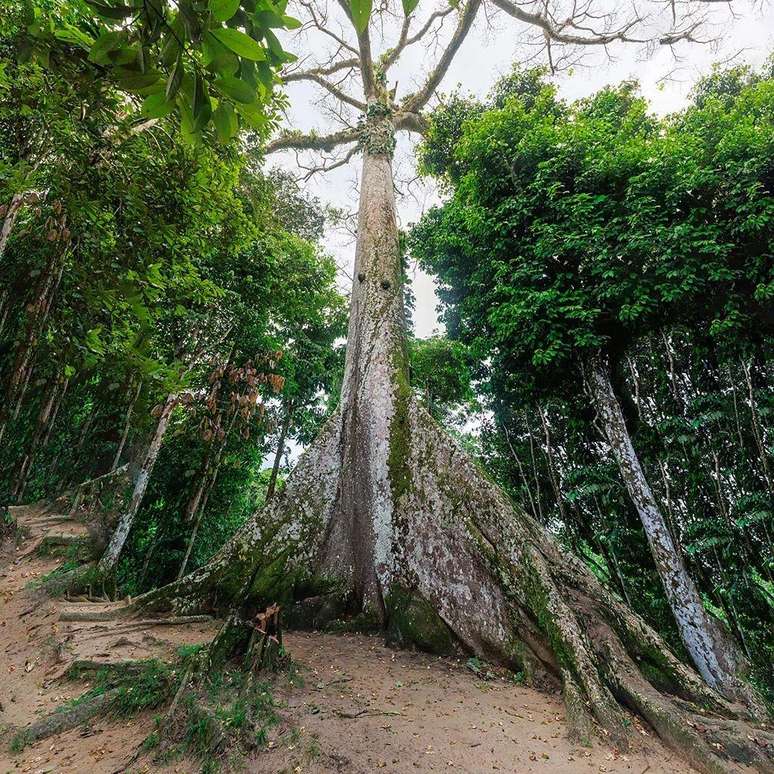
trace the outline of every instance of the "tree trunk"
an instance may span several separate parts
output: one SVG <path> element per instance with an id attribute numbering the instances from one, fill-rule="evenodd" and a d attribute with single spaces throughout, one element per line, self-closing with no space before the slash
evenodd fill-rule
<path id="1" fill-rule="evenodd" d="M 286 410 L 281 428 L 269 482 L 267 488 L 265 499 L 267 503 L 274 495 L 281 461 L 285 446 L 286 437 L 292 417 L 293 411 L 292 403 Z"/>
<path id="2" fill-rule="evenodd" d="M 608 740 L 625 747 L 627 722 L 619 701 L 646 719 L 665 741 L 705 772 L 730 772 L 729 758 L 745 759 L 771 771 L 767 749 L 749 740 L 774 738 L 738 719 L 741 707 L 731 705 L 670 652 L 663 640 L 619 599 L 604 589 L 581 561 L 560 550 L 553 538 L 490 481 L 414 399 L 408 382 L 399 255 L 390 157 L 372 148 L 376 120 L 371 117 L 366 128 L 355 274 L 341 407 L 297 464 L 283 491 L 266 504 L 207 565 L 170 585 L 141 596 L 114 615 L 145 614 L 170 608 L 180 613 L 198 610 L 233 611 L 209 651 L 213 663 L 249 641 L 248 621 L 265 604 L 280 600 L 286 607 L 288 619 L 319 627 L 334 618 L 346 617 L 381 628 L 391 643 L 441 652 L 465 651 L 522 670 L 533 684 L 563 687 L 572 736 L 586 739 L 595 720 Z"/>
<path id="3" fill-rule="evenodd" d="M 131 500 L 122 512 L 117 526 L 113 533 L 110 541 L 98 565 L 99 571 L 105 574 L 110 572 L 115 567 L 145 493 L 151 475 L 162 444 L 171 414 L 178 401 L 178 395 L 170 394 L 166 399 L 158 419 L 156 430 L 146 453 L 141 467 L 136 477 Z"/>
<path id="4" fill-rule="evenodd" d="M 123 430 L 115 456 L 109 472 L 113 472 L 119 467 L 121 458 L 129 432 L 131 425 L 131 418 L 133 410 L 142 388 L 142 380 L 138 380 L 137 388 L 131 398 L 126 411 Z"/>
<path id="5" fill-rule="evenodd" d="M 604 431 L 620 470 L 625 486 L 642 522 L 654 560 L 683 642 L 695 665 L 706 682 L 729 698 L 738 698 L 741 686 L 737 674 L 743 661 L 729 637 L 721 629 L 720 624 L 710 617 L 678 551 L 663 514 L 653 494 L 632 444 L 621 409 L 611 383 L 606 362 L 601 358 L 594 358 L 589 367 L 589 384 Z"/>
<path id="6" fill-rule="evenodd" d="M 0 228 L 0 259 L 4 254 L 5 250 L 17 216 L 22 207 L 26 202 L 29 192 L 21 192 L 13 195 L 10 203 L 6 206 L 3 218 L 2 226 Z"/>
<path id="7" fill-rule="evenodd" d="M 50 262 L 40 281 L 33 302 L 27 306 L 28 317 L 24 340 L 18 348 L 6 390 L 6 401 L 0 412 L 0 442 L 9 423 L 17 420 L 33 370 L 33 357 L 36 351 L 38 341 L 49 314 L 51 303 L 60 282 L 64 267 L 64 255 L 59 255 Z"/>
<path id="8" fill-rule="evenodd" d="M 58 395 L 57 400 L 49 421 L 45 436 L 42 442 L 42 449 L 47 447 L 51 437 L 59 411 L 66 395 L 69 385 L 69 378 L 66 378 Z"/>
<path id="9" fill-rule="evenodd" d="M 239 412 L 238 406 L 234 411 L 214 459 L 211 464 L 210 458 L 212 446 L 208 451 L 200 479 L 200 483 L 194 496 L 190 499 L 186 509 L 186 520 L 193 520 L 193 526 L 188 540 L 185 554 L 177 575 L 178 580 L 183 577 L 186 569 L 210 493 L 216 482 L 223 454 L 230 434 Z"/>
<path id="10" fill-rule="evenodd" d="M 60 385 L 57 379 L 53 379 L 48 394 L 43 400 L 38 416 L 33 436 L 22 460 L 11 494 L 15 501 L 20 501 L 23 496 L 35 455 L 51 419 L 57 396 L 60 391 Z"/>

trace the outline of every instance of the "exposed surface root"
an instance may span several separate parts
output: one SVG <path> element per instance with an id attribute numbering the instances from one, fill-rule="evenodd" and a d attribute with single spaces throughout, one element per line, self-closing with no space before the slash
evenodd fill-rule
<path id="1" fill-rule="evenodd" d="M 21 749 L 22 747 L 40 740 L 63 733 L 80 725 L 103 712 L 117 694 L 115 690 L 100 694 L 83 701 L 68 709 L 60 709 L 32 724 L 20 732 L 12 743 L 14 747 Z"/>

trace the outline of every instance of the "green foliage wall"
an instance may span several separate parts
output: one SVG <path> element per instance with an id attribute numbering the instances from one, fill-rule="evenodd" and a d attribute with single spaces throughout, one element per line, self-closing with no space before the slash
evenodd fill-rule
<path id="1" fill-rule="evenodd" d="M 772 684 L 773 553 L 772 402 L 772 281 L 774 277 L 774 83 L 769 73 L 740 68 L 715 72 L 697 86 L 691 106 L 665 119 L 654 117 L 632 83 L 568 105 L 537 72 L 516 72 L 499 86 L 487 104 L 457 95 L 434 115 L 421 156 L 425 171 L 438 176 L 448 201 L 426 215 L 409 236 L 410 250 L 440 279 L 444 318 L 450 335 L 470 348 L 491 418 L 481 431 L 481 453 L 491 469 L 528 511 L 562 537 L 594 571 L 680 647 L 641 527 L 602 435 L 593 402 L 584 385 L 589 359 L 601 353 L 611 361 L 615 386 L 638 455 L 708 607 L 722 618 L 758 667 L 759 679 Z"/>

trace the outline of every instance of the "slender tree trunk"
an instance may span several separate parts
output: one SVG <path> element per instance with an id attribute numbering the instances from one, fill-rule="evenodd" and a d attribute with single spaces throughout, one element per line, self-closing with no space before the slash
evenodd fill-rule
<path id="1" fill-rule="evenodd" d="M 758 411 L 754 393 L 752 375 L 752 363 L 745 363 L 742 359 L 741 363 L 748 389 L 748 398 L 750 406 L 751 420 L 751 425 L 754 437 L 758 450 L 764 478 L 770 492 L 774 493 L 774 487 L 768 459 L 768 451 L 763 441 L 763 437 L 758 420 Z"/>
<path id="2" fill-rule="evenodd" d="M 285 446 L 286 436 L 292 419 L 293 409 L 292 404 L 287 407 L 284 418 L 282 423 L 271 473 L 267 489 L 265 498 L 267 502 L 274 496 L 281 461 Z"/>
<path id="3" fill-rule="evenodd" d="M 239 412 L 238 406 L 233 412 L 224 436 L 218 447 L 214 462 L 210 460 L 212 445 L 208 451 L 199 485 L 194 495 L 189 501 L 186 510 L 186 521 L 193 520 L 193 526 L 188 539 L 185 554 L 177 575 L 178 580 L 184 576 L 192 550 L 205 510 L 209 495 L 216 482 L 222 459 L 230 434 Z"/>
<path id="4" fill-rule="evenodd" d="M 51 261 L 39 284 L 34 300 L 27 308 L 28 318 L 25 336 L 17 351 L 6 390 L 6 403 L 0 411 L 0 442 L 10 421 L 14 422 L 18 417 L 32 373 L 32 361 L 37 347 L 37 343 L 48 316 L 53 298 L 59 285 L 64 267 L 64 255 L 59 255 Z"/>
<path id="5" fill-rule="evenodd" d="M 177 576 L 178 581 L 184 576 L 201 523 L 210 494 L 217 480 L 218 468 L 214 468 L 210 476 L 196 513 L 194 523 L 187 542 L 186 551 Z"/>
<path id="6" fill-rule="evenodd" d="M 543 514 L 541 500 L 541 490 L 536 458 L 535 451 L 535 442 L 526 410 L 524 413 L 525 425 L 529 436 L 530 458 L 534 482 L 535 482 L 535 496 L 537 504 L 537 509 L 540 522 L 543 523 Z"/>
<path id="7" fill-rule="evenodd" d="M 736 696 L 739 689 L 737 674 L 741 659 L 728 638 L 723 636 L 719 624 L 712 620 L 704 608 L 699 594 L 676 547 L 661 510 L 654 497 L 631 441 L 622 412 L 610 380 L 607 363 L 601 358 L 592 360 L 589 369 L 589 384 L 606 436 L 619 467 L 625 485 L 644 527 L 651 551 L 684 645 L 698 669 L 708 684 L 730 697 Z"/>
<path id="8" fill-rule="evenodd" d="M 155 432 L 135 481 L 133 492 L 130 501 L 121 514 L 118 524 L 112 535 L 111 539 L 99 563 L 98 568 L 103 574 L 110 572 L 115 566 L 131 529 L 136 514 L 139 509 L 163 441 L 164 436 L 173 410 L 177 403 L 179 398 L 178 394 L 170 394 L 166 399 L 160 414 Z"/>
<path id="9" fill-rule="evenodd" d="M 23 496 L 35 455 L 51 419 L 53 411 L 60 388 L 58 380 L 54 379 L 48 392 L 41 405 L 32 439 L 24 454 L 12 492 L 13 498 L 18 502 Z"/>
<path id="10" fill-rule="evenodd" d="M 538 412 L 544 433 L 547 464 L 550 479 L 559 512 L 562 520 L 565 524 L 569 524 L 570 521 L 567 516 L 559 481 L 558 473 L 555 465 L 552 440 L 548 421 L 544 410 L 542 406 L 538 406 Z"/>
<path id="11" fill-rule="evenodd" d="M 9 315 L 10 307 L 10 292 L 7 286 L 0 294 L 0 336 L 4 330 Z"/>
<path id="12" fill-rule="evenodd" d="M 538 519 L 539 517 L 532 494 L 532 489 L 528 481 L 522 464 L 511 441 L 510 434 L 507 428 L 507 423 L 505 420 L 502 424 L 503 433 L 512 456 L 517 465 L 523 485 L 527 494 L 533 518 Z"/>
<path id="13" fill-rule="evenodd" d="M 137 400 L 141 392 L 142 386 L 142 380 L 138 380 L 138 383 L 133 395 L 130 400 L 126 411 L 123 429 L 119 444 L 109 472 L 115 471 L 119 466 L 124 447 L 130 430 L 132 413 Z M 130 395 L 131 393 L 131 385 L 130 387 Z"/>
<path id="14" fill-rule="evenodd" d="M 156 533 L 145 555 L 142 568 L 138 582 L 138 588 L 142 589 L 150 564 L 152 558 L 155 552 L 156 547 L 159 541 L 161 532 L 161 528 L 158 528 Z"/>
<path id="15" fill-rule="evenodd" d="M 58 414 L 67 392 L 69 385 L 69 377 L 64 382 L 60 391 L 46 431 L 46 433 L 42 443 L 42 448 L 47 448 Z"/>
<path id="16" fill-rule="evenodd" d="M 97 408 L 93 404 L 91 410 L 80 431 L 78 441 L 75 447 L 73 457 L 77 463 L 71 466 L 70 473 L 67 477 L 68 482 L 73 482 L 74 478 L 73 474 L 77 472 L 80 473 L 83 469 L 79 464 L 82 450 L 91 430 L 93 424 L 97 416 Z"/>
<path id="17" fill-rule="evenodd" d="M 13 194 L 10 203 L 6 206 L 3 218 L 2 226 L 0 228 L 0 260 L 3 256 L 14 225 L 19 212 L 29 196 L 29 192 L 22 192 Z"/>

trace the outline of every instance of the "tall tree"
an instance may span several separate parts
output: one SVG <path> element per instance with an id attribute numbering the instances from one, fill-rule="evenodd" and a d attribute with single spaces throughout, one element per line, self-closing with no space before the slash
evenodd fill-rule
<path id="1" fill-rule="evenodd" d="M 287 74 L 286 80 L 310 80 L 360 114 L 360 125 L 325 135 L 286 132 L 268 145 L 268 150 L 301 149 L 328 151 L 349 144 L 342 159 L 321 165 L 328 168 L 361 152 L 360 201 L 346 361 L 340 408 L 299 462 L 284 491 L 250 521 L 205 568 L 133 602 L 134 608 L 235 608 L 209 652 L 214 662 L 245 642 L 250 633 L 245 624 L 262 597 L 316 593 L 306 610 L 316 622 L 344 610 L 383 627 L 393 642 L 443 649 L 458 641 L 469 650 L 562 683 L 576 734 L 588 734 L 589 712 L 615 741 L 625 745 L 625 726 L 618 698 L 645 716 L 665 739 L 706 770 L 721 770 L 717 749 L 695 730 L 689 707 L 712 705 L 723 718 L 735 714 L 726 701 L 673 655 L 656 633 L 601 586 L 581 562 L 561 552 L 549 534 L 503 495 L 444 433 L 411 393 L 405 339 L 401 255 L 396 221 L 392 157 L 396 130 L 421 131 L 426 124 L 423 110 L 438 87 L 482 7 L 482 0 L 470 0 L 457 8 L 440 10 L 412 32 L 413 7 L 410 3 L 397 42 L 375 54 L 366 2 L 341 3 L 341 19 L 351 32 L 342 34 L 330 15 L 308 4 L 309 23 L 337 41 L 337 53 L 328 61 Z M 605 16 L 605 30 L 594 31 L 596 11 L 588 5 L 560 15 L 557 8 L 495 0 L 496 7 L 542 34 L 552 55 L 558 45 L 600 45 L 644 39 L 643 20 Z M 387 72 L 407 48 L 450 17 L 457 21 L 435 67 L 417 90 L 401 99 L 387 85 Z M 718 740 L 728 734 L 754 758 L 766 757 L 724 720 L 712 729 Z M 657 36 L 667 46 L 695 37 L 696 19 Z M 349 83 L 363 88 L 356 96 L 328 78 L 350 73 Z M 689 704 L 674 702 L 666 685 Z"/>

